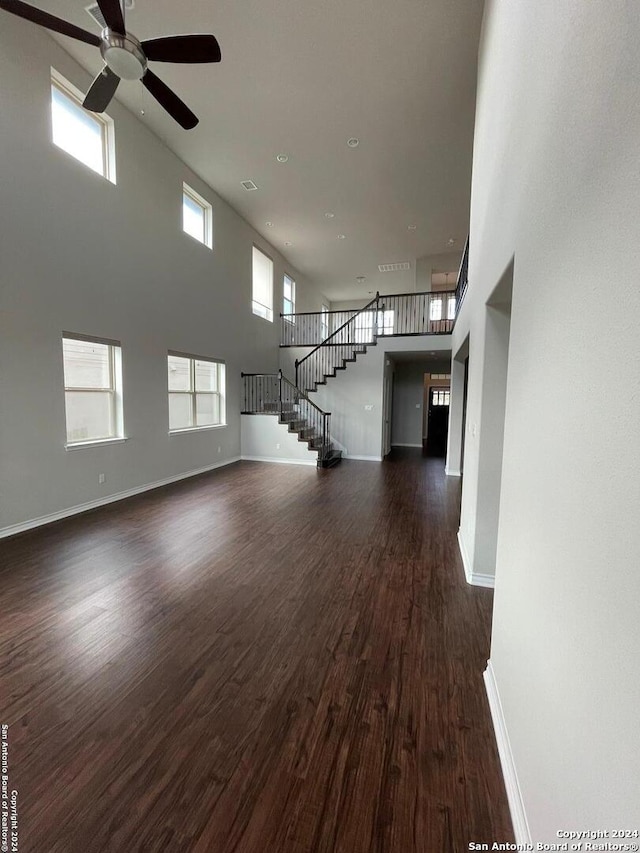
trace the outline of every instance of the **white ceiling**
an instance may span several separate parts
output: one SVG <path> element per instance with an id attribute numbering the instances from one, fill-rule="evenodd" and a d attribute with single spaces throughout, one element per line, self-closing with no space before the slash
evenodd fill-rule
<path id="1" fill-rule="evenodd" d="M 332 299 L 356 299 L 378 289 L 388 293 L 414 290 L 417 258 L 450 251 L 449 238 L 461 252 L 468 228 L 477 49 L 482 12 L 482 0 L 218 0 L 136 0 L 135 9 L 127 14 L 127 28 L 139 38 L 189 32 L 213 32 L 220 42 L 223 60 L 219 65 L 181 66 L 151 62 L 154 71 L 181 96 L 202 121 L 194 131 L 184 131 L 169 118 L 139 83 L 121 83 L 117 98 L 137 114 L 144 103 L 144 120 L 182 159 Z M 99 31 L 79 0 L 35 0 L 37 6 L 92 31 Z M 63 37 L 56 39 L 94 75 L 103 66 L 97 49 Z M 379 274 L 378 263 L 411 261 L 409 273 Z M 255 181 L 259 191 L 247 192 L 239 183 L 246 178 Z M 276 162 L 278 152 L 290 155 L 286 165 Z M 361 140 L 354 150 L 345 143 L 352 136 Z"/>

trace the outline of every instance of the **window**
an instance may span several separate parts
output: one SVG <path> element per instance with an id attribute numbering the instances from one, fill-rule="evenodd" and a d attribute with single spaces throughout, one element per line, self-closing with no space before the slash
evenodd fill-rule
<path id="1" fill-rule="evenodd" d="M 118 342 L 99 340 L 63 333 L 63 352 L 67 445 L 118 438 L 123 438 L 121 348 Z"/>
<path id="2" fill-rule="evenodd" d="M 377 328 L 378 335 L 393 335 L 394 331 L 394 310 L 384 310 L 378 312 L 378 330 Z"/>
<path id="3" fill-rule="evenodd" d="M 273 261 L 257 247 L 253 245 L 252 268 L 252 307 L 253 313 L 271 322 L 273 321 Z"/>
<path id="4" fill-rule="evenodd" d="M 429 317 L 430 321 L 438 321 L 442 320 L 443 304 L 442 297 L 439 297 L 430 299 L 430 312 Z"/>
<path id="5" fill-rule="evenodd" d="M 54 144 L 102 176 L 115 183 L 115 154 L 113 121 L 105 114 L 96 114 L 85 110 L 82 106 L 83 95 L 73 86 L 53 69 L 51 69 L 51 95 L 52 139 Z"/>
<path id="6" fill-rule="evenodd" d="M 432 403 L 431 403 L 433 407 L 441 407 L 450 405 L 450 388 L 443 388 L 441 389 L 432 389 Z"/>
<path id="7" fill-rule="evenodd" d="M 225 421 L 225 366 L 223 362 L 211 359 L 173 353 L 168 353 L 169 431 L 177 431 L 223 425 Z"/>
<path id="8" fill-rule="evenodd" d="M 329 307 L 323 304 L 321 307 L 321 340 L 325 340 L 329 335 Z"/>
<path id="9" fill-rule="evenodd" d="M 456 297 L 454 292 L 453 294 L 449 295 L 447 301 L 447 320 L 454 320 L 456 316 Z"/>
<path id="10" fill-rule="evenodd" d="M 295 281 L 285 273 L 283 284 L 283 315 L 295 315 Z M 295 316 L 288 316 L 287 319 L 291 322 L 295 322 Z"/>
<path id="11" fill-rule="evenodd" d="M 185 183 L 183 183 L 183 231 L 209 248 L 213 248 L 212 233 L 212 206 Z"/>
<path id="12" fill-rule="evenodd" d="M 355 320 L 355 339 L 357 343 L 369 343 L 373 341 L 373 334 L 374 312 L 368 311 L 356 315 Z"/>

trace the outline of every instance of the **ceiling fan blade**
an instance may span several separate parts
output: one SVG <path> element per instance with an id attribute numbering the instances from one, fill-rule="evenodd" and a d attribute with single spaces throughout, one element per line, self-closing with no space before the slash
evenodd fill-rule
<path id="1" fill-rule="evenodd" d="M 94 112 L 101 113 L 105 111 L 116 91 L 120 80 L 106 65 L 101 72 L 97 75 L 85 97 L 83 104 L 84 108 Z"/>
<path id="2" fill-rule="evenodd" d="M 123 12 L 120 4 L 120 0 L 97 0 L 101 12 L 108 28 L 119 34 L 126 34 Z"/>
<path id="3" fill-rule="evenodd" d="M 154 74 L 148 69 L 142 79 L 144 85 L 166 111 L 185 129 L 192 129 L 198 124 L 199 120 L 195 115 L 173 91 Z"/>
<path id="4" fill-rule="evenodd" d="M 0 0 L 0 8 L 41 26 L 64 35 L 87 43 L 94 46 L 99 46 L 101 42 L 99 37 L 68 22 L 18 0 Z"/>
<path id="5" fill-rule="evenodd" d="M 148 60 L 183 63 L 212 63 L 221 61 L 221 51 L 217 39 L 211 34 L 193 34 L 191 35 L 178 35 L 147 40 L 142 42 L 142 47 Z"/>

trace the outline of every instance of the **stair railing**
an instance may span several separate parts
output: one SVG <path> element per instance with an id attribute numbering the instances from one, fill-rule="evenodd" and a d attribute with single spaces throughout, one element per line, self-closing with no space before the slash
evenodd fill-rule
<path id="1" fill-rule="evenodd" d="M 332 449 L 331 438 L 331 412 L 325 412 L 318 406 L 299 388 L 284 376 L 281 370 L 277 373 L 267 374 L 258 374 L 242 373 L 243 385 L 243 402 L 241 414 L 267 414 L 278 415 L 280 422 L 289 424 L 290 428 L 299 433 L 299 437 L 308 441 L 310 447 L 318 452 L 319 461 L 329 457 Z"/>
<path id="2" fill-rule="evenodd" d="M 367 345 L 373 345 L 377 342 L 378 332 L 380 294 L 377 292 L 375 298 L 357 312 L 303 358 L 295 361 L 295 386 L 305 392 L 317 390 L 317 385 L 325 382 L 325 377 L 335 374 L 336 368 L 342 367 L 345 361 L 355 360 L 356 354 L 366 352 Z M 363 323 L 357 319 L 364 316 L 367 322 Z"/>

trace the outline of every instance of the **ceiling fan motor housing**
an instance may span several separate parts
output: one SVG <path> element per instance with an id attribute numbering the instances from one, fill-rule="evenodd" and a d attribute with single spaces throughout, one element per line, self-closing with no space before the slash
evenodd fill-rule
<path id="1" fill-rule="evenodd" d="M 136 37 L 129 33 L 123 35 L 107 28 L 102 31 L 100 48 L 101 54 L 106 64 L 121 80 L 137 80 L 143 77 L 147 69 L 147 60 L 140 43 Z"/>

